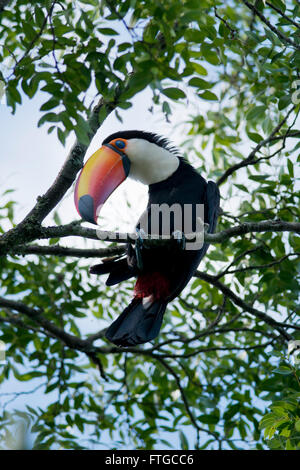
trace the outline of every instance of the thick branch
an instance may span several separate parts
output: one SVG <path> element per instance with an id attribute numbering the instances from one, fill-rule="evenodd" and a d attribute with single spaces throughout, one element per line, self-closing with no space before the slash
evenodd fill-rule
<path id="1" fill-rule="evenodd" d="M 27 331 L 31 331 L 36 333 L 40 333 L 44 334 L 43 330 L 37 327 L 32 326 L 25 323 L 15 314 L 14 314 L 7 309 L 4 309 L 6 314 L 6 316 L 0 316 L 0 323 L 9 323 L 14 325 Z M 54 337 L 56 337 L 49 333 L 48 333 L 48 336 Z"/>
<path id="2" fill-rule="evenodd" d="M 19 255 L 33 254 L 38 255 L 45 255 L 65 257 L 69 256 L 79 258 L 98 258 L 109 257 L 113 255 L 120 255 L 125 252 L 124 247 L 120 246 L 113 246 L 105 248 L 89 249 L 85 249 L 64 247 L 60 245 L 45 246 L 33 245 L 21 245 L 14 248 L 13 253 Z"/>
<path id="3" fill-rule="evenodd" d="M 134 244 L 137 237 L 136 233 L 128 233 L 105 231 L 83 227 L 78 224 L 71 224 L 54 227 L 50 227 L 42 228 L 38 238 L 42 239 L 62 237 L 75 236 L 97 240 L 120 243 L 125 243 L 129 242 Z M 213 234 L 204 233 L 204 241 L 211 243 L 219 243 L 227 240 L 232 237 L 238 236 L 254 232 L 291 232 L 300 233 L 300 223 L 294 222 L 288 222 L 278 219 L 256 222 L 247 222 Z M 153 238 L 149 237 L 144 240 L 147 246 L 163 245 L 169 243 L 170 239 L 153 237 Z"/>
<path id="4" fill-rule="evenodd" d="M 57 238 L 62 238 L 70 236 L 76 236 L 96 240 L 119 243 L 125 243 L 129 242 L 134 244 L 136 240 L 136 233 L 128 233 L 105 231 L 98 230 L 80 226 L 80 222 L 75 222 L 65 225 L 49 227 L 41 227 L 36 233 L 36 238 L 42 239 Z M 275 232 L 289 232 L 300 233 L 300 223 L 294 222 L 288 222 L 277 219 L 257 222 L 247 222 L 213 234 L 204 232 L 204 241 L 213 244 L 221 243 L 233 237 L 240 236 L 250 233 Z M 62 256 L 68 256 L 80 258 L 96 257 L 103 257 L 123 254 L 126 250 L 122 247 L 115 247 L 88 249 L 81 249 L 58 246 L 20 245 L 14 246 L 1 252 L 1 242 L 0 245 L 0 256 L 8 253 L 22 255 L 30 254 Z M 145 245 L 153 247 L 170 243 L 170 238 L 159 238 L 150 236 L 144 239 Z"/>
<path id="5" fill-rule="evenodd" d="M 278 219 L 276 220 L 269 220 L 257 222 L 249 222 L 243 223 L 239 225 L 222 231 L 214 234 L 205 234 L 204 238 L 206 242 L 213 243 L 217 243 L 225 241 L 232 237 L 239 236 L 249 233 L 274 232 L 291 232 L 300 233 L 300 223 L 294 222 L 286 222 Z"/>
<path id="6" fill-rule="evenodd" d="M 21 302 L 7 299 L 0 297 L 0 306 L 16 311 L 25 315 L 36 323 L 42 327 L 52 335 L 61 340 L 68 346 L 74 349 L 82 351 L 88 354 L 94 353 L 95 349 L 88 342 L 66 332 L 62 329 L 58 327 L 52 322 L 46 319 L 41 309 L 32 308 Z"/>

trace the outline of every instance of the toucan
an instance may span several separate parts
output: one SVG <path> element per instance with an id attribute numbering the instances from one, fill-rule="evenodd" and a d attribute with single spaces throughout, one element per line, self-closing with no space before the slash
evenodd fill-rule
<path id="1" fill-rule="evenodd" d="M 202 220 L 208 233 L 213 233 L 216 227 L 219 210 L 220 195 L 217 185 L 212 181 L 206 181 L 169 140 L 154 133 L 137 130 L 117 132 L 106 138 L 99 149 L 87 160 L 77 180 L 75 190 L 75 205 L 80 216 L 86 221 L 96 224 L 100 209 L 111 194 L 128 176 L 149 186 L 149 197 L 147 207 L 136 227 L 137 237 L 135 245 L 128 242 L 125 256 L 113 258 L 90 268 L 91 274 L 109 274 L 105 285 L 111 286 L 132 278 L 136 278 L 132 301 L 109 327 L 106 332 L 106 338 L 117 346 L 128 347 L 151 341 L 158 336 L 167 305 L 180 294 L 195 272 L 208 247 L 208 243 L 202 243 L 191 249 L 186 248 L 185 230 L 178 230 L 178 219 L 183 227 L 187 211 L 192 233 L 197 233 L 198 207 L 202 207 Z M 163 226 L 168 228 L 171 236 L 167 243 L 147 246 L 145 235 L 164 235 Z M 160 211 L 160 207 L 182 209 L 178 211 Z M 142 221 L 146 223 L 148 232 L 141 227 Z M 153 219 L 154 209 L 158 223 Z"/>

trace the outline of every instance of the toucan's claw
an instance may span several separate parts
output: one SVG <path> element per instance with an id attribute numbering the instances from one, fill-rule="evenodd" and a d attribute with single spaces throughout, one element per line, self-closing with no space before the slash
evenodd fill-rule
<path id="1" fill-rule="evenodd" d="M 137 238 L 135 242 L 136 263 L 136 264 L 139 271 L 143 271 L 143 264 L 141 251 L 143 247 L 144 243 L 143 237 L 142 236 L 142 232 L 140 229 L 136 228 Z"/>
<path id="2" fill-rule="evenodd" d="M 175 240 L 175 241 L 180 249 L 185 250 L 186 246 L 186 238 L 184 233 L 179 230 L 175 230 L 172 234 L 172 239 Z"/>

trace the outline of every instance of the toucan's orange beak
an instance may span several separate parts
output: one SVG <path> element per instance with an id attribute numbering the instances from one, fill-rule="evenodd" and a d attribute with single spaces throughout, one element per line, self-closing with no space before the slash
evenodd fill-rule
<path id="1" fill-rule="evenodd" d="M 101 208 L 105 202 L 112 193 L 127 177 L 130 169 L 130 161 L 125 153 L 109 144 L 105 144 L 90 157 L 83 168 L 78 178 L 76 183 L 74 199 L 77 210 L 80 216 L 85 220 L 92 223 L 97 224 L 97 218 Z"/>

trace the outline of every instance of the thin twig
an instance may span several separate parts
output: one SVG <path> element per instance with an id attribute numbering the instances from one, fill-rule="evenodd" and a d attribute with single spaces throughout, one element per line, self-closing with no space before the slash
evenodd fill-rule
<path id="1" fill-rule="evenodd" d="M 244 272 L 249 270 L 260 269 L 266 269 L 274 266 L 279 264 L 283 261 L 289 258 L 294 256 L 299 257 L 300 253 L 298 252 L 294 252 L 296 253 L 290 253 L 269 263 L 258 265 L 252 265 L 231 270 L 227 268 L 216 276 L 218 279 L 222 278 L 226 274 L 233 274 L 239 272 Z"/>
<path id="2" fill-rule="evenodd" d="M 299 45 L 294 41 L 284 34 L 277 28 L 270 23 L 267 19 L 255 6 L 255 5 L 250 4 L 247 0 L 242 0 L 242 2 L 260 18 L 262 22 L 266 24 L 269 28 L 280 40 L 284 45 L 288 44 L 296 49 L 300 50 L 300 45 Z"/>
<path id="3" fill-rule="evenodd" d="M 219 186 L 225 182 L 228 178 L 230 176 L 234 173 L 241 168 L 251 165 L 256 164 L 261 159 L 255 160 L 255 156 L 260 150 L 260 149 L 264 147 L 273 141 L 275 137 L 278 132 L 286 122 L 290 115 L 294 111 L 295 107 L 294 105 L 288 112 L 286 116 L 282 120 L 274 129 L 268 137 L 259 142 L 256 146 L 250 153 L 246 159 L 238 163 L 233 165 L 225 171 L 223 175 L 218 179 L 217 183 Z M 282 137 L 285 144 L 285 140 L 288 136 L 290 129 L 290 127 Z M 263 157 L 260 159 L 267 158 L 272 158 L 270 157 Z"/>
<path id="4" fill-rule="evenodd" d="M 221 292 L 229 298 L 237 305 L 246 311 L 250 313 L 262 321 L 268 324 L 277 330 L 285 340 L 289 340 L 293 339 L 291 335 L 283 329 L 287 327 L 290 328 L 299 329 L 293 325 L 286 325 L 276 321 L 273 318 L 248 304 L 226 286 L 213 276 L 207 274 L 202 272 L 196 271 L 195 276 L 213 285 L 218 288 Z"/>
<path id="5" fill-rule="evenodd" d="M 288 22 L 292 24 L 298 29 L 300 29 L 300 27 L 299 23 L 298 23 L 291 18 L 284 14 L 286 13 L 283 12 L 277 7 L 271 3 L 267 1 L 266 0 L 266 5 L 267 5 L 275 11 L 282 17 L 288 21 Z"/>

